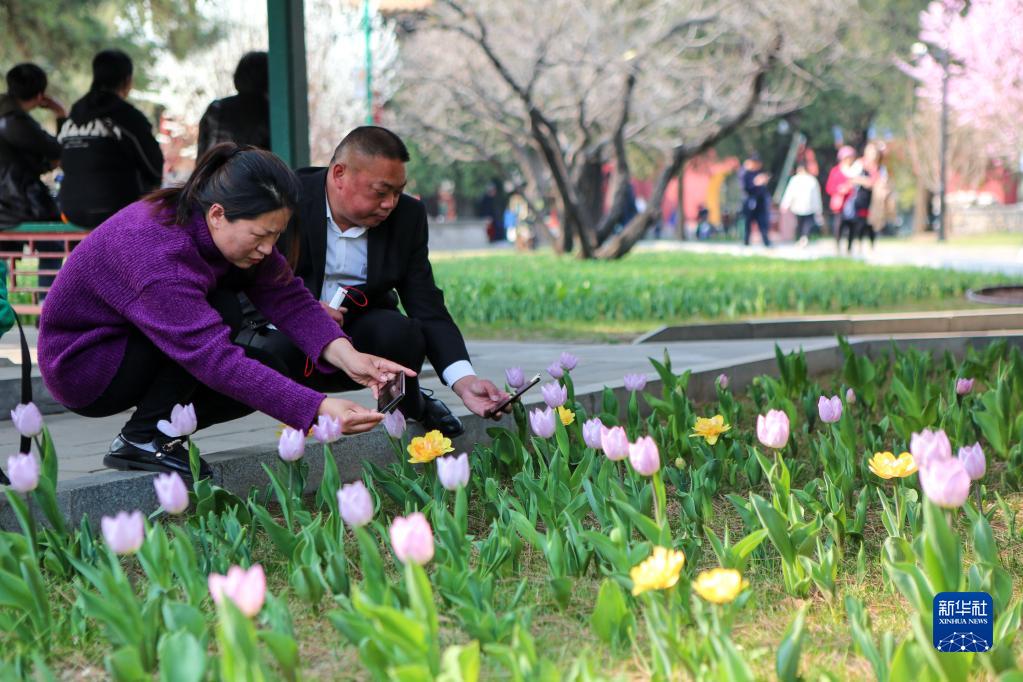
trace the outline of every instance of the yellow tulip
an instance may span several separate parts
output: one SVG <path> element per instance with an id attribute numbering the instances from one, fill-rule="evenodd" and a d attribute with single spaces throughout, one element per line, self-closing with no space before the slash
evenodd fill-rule
<path id="1" fill-rule="evenodd" d="M 708 445 L 714 445 L 717 441 L 720 435 L 730 430 L 730 425 L 724 423 L 724 419 L 722 415 L 718 414 L 711 418 L 697 418 L 696 423 L 693 428 L 693 432 L 689 437 L 701 437 L 705 439 Z"/>
<path id="2" fill-rule="evenodd" d="M 646 560 L 631 569 L 630 576 L 633 582 L 632 595 L 638 595 L 649 590 L 668 589 L 676 584 L 685 561 L 685 556 L 683 552 L 675 550 L 670 550 L 663 547 L 657 546 Z"/>
<path id="3" fill-rule="evenodd" d="M 911 475 L 917 471 L 917 465 L 911 453 L 903 452 L 897 458 L 890 452 L 876 452 L 868 463 L 870 470 L 876 475 L 884 479 L 903 478 Z"/>
<path id="4" fill-rule="evenodd" d="M 427 463 L 453 450 L 450 439 L 444 436 L 437 430 L 433 430 L 422 436 L 413 438 L 406 449 L 411 457 L 408 461 L 412 463 Z"/>
<path id="5" fill-rule="evenodd" d="M 574 420 L 575 416 L 574 412 L 563 406 L 559 406 L 557 409 L 558 415 L 561 421 L 564 426 L 568 426 L 572 424 Z"/>
<path id="6" fill-rule="evenodd" d="M 744 580 L 739 572 L 733 569 L 716 568 L 701 572 L 693 582 L 692 587 L 700 597 L 707 601 L 718 604 L 723 604 L 733 601 L 748 585 L 748 581 Z"/>

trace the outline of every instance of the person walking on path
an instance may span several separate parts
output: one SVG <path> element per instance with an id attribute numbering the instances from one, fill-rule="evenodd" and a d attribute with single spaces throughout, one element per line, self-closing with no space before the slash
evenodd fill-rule
<path id="1" fill-rule="evenodd" d="M 791 211 L 797 218 L 797 243 L 804 248 L 808 243 L 808 238 L 813 227 L 823 222 L 823 211 L 820 185 L 817 179 L 809 172 L 805 163 L 801 162 L 797 165 L 795 175 L 790 179 L 782 198 L 780 206 L 781 211 Z"/>
<path id="2" fill-rule="evenodd" d="M 767 184 L 770 178 L 769 174 L 763 172 L 763 165 L 758 155 L 754 153 L 744 162 L 741 179 L 745 197 L 743 207 L 743 212 L 745 220 L 745 233 L 744 242 L 746 246 L 750 245 L 753 222 L 757 224 L 764 246 L 769 248 L 770 242 L 769 235 L 771 200 L 769 189 Z"/>

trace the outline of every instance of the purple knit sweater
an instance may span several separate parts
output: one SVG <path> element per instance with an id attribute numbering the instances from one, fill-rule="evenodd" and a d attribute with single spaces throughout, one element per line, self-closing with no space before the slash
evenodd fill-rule
<path id="1" fill-rule="evenodd" d="M 242 349 L 230 342 L 230 329 L 206 299 L 231 267 L 215 246 L 203 215 L 197 211 L 186 226 L 166 225 L 169 214 L 158 210 L 152 203 L 139 201 L 128 206 L 103 223 L 76 247 L 60 271 L 46 300 L 40 322 L 38 344 L 40 370 L 51 394 L 68 408 L 84 408 L 96 400 L 109 385 L 121 363 L 132 326 L 141 331 L 154 345 L 209 387 L 304 432 L 313 424 L 324 395 L 301 385 L 245 355 Z M 336 371 L 319 357 L 330 342 L 345 335 L 290 270 L 283 256 L 275 249 L 259 266 L 254 282 L 244 290 L 255 306 L 325 372 Z"/>

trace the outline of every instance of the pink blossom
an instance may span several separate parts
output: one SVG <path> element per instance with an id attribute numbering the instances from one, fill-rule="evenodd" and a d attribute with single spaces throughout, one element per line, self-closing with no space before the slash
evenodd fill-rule
<path id="1" fill-rule="evenodd" d="M 639 438 L 636 442 L 629 445 L 629 459 L 632 466 L 636 472 L 644 476 L 651 476 L 660 469 L 660 455 L 656 444 L 651 437 L 648 436 Z"/>
<path id="2" fill-rule="evenodd" d="M 401 411 L 396 409 L 385 416 L 382 422 L 386 431 L 391 438 L 397 439 L 401 439 L 406 430 L 407 426 L 406 420 Z"/>
<path id="3" fill-rule="evenodd" d="M 462 452 L 458 457 L 450 456 L 436 458 L 438 480 L 446 490 L 453 491 L 458 489 L 467 485 L 470 475 L 470 470 L 467 453 Z"/>
<path id="4" fill-rule="evenodd" d="M 971 480 L 975 481 L 983 478 L 986 472 L 986 460 L 981 446 L 976 442 L 971 446 L 965 446 L 960 448 L 957 456 L 964 466 Z"/>
<path id="5" fill-rule="evenodd" d="M 968 497 L 971 480 L 964 463 L 958 459 L 950 457 L 948 458 L 932 458 L 927 460 L 926 464 L 919 467 L 919 482 L 924 493 L 933 503 L 945 508 L 953 508 L 960 507 Z"/>
<path id="6" fill-rule="evenodd" d="M 586 446 L 598 450 L 602 449 L 601 436 L 601 432 L 603 428 L 603 424 L 599 418 L 591 418 L 584 423 L 582 429 L 583 439 Z"/>
<path id="7" fill-rule="evenodd" d="M 529 414 L 529 419 L 531 428 L 535 435 L 542 438 L 549 438 L 554 435 L 556 428 L 556 424 L 557 414 L 549 406 L 546 410 L 534 409 Z"/>
<path id="8" fill-rule="evenodd" d="M 974 385 L 974 379 L 970 378 L 957 378 L 955 390 L 958 396 L 963 396 L 972 392 Z"/>
<path id="9" fill-rule="evenodd" d="M 846 404 L 851 405 L 856 403 L 857 399 L 855 392 L 852 388 L 848 388 L 846 392 Z"/>
<path id="10" fill-rule="evenodd" d="M 642 391 L 645 387 L 647 382 L 647 378 L 645 374 L 626 374 L 623 379 L 624 387 L 628 390 L 634 392 Z"/>
<path id="11" fill-rule="evenodd" d="M 285 427 L 281 434 L 278 445 L 278 454 L 283 461 L 292 462 L 299 460 L 304 456 L 305 450 L 305 437 L 302 432 L 289 427 Z"/>
<path id="12" fill-rule="evenodd" d="M 790 422 L 786 412 L 779 410 L 771 410 L 765 415 L 758 415 L 757 424 L 757 435 L 760 442 L 767 447 L 777 449 L 785 448 L 790 432 Z"/>
<path id="13" fill-rule="evenodd" d="M 43 418 L 39 409 L 32 401 L 26 404 L 19 404 L 11 412 L 11 418 L 15 428 L 21 436 L 31 438 L 41 433 L 43 425 Z"/>
<path id="14" fill-rule="evenodd" d="M 339 511 L 343 521 L 351 528 L 360 527 L 369 523 L 373 516 L 373 503 L 369 491 L 361 480 L 344 485 L 338 491 L 337 496 Z"/>
<path id="15" fill-rule="evenodd" d="M 136 510 L 130 514 L 123 510 L 113 517 L 104 516 L 101 520 L 101 527 L 105 542 L 115 554 L 128 554 L 136 552 L 141 546 L 144 540 L 144 523 L 141 511 Z"/>
<path id="16" fill-rule="evenodd" d="M 617 426 L 609 429 L 603 429 L 601 432 L 601 445 L 606 457 L 613 461 L 619 461 L 624 459 L 629 456 L 629 442 L 624 428 Z"/>
<path id="17" fill-rule="evenodd" d="M 569 352 L 566 351 L 561 353 L 559 363 L 562 368 L 567 371 L 573 370 L 577 365 L 579 360 L 578 357 Z"/>
<path id="18" fill-rule="evenodd" d="M 264 604 L 266 593 L 266 583 L 264 571 L 260 564 L 253 564 L 248 570 L 244 569 L 239 566 L 230 567 L 226 576 L 214 573 L 208 575 L 208 586 L 210 594 L 216 604 L 221 604 L 226 596 L 245 616 L 252 618 L 259 614 Z"/>
<path id="19" fill-rule="evenodd" d="M 727 374 L 722 373 L 717 376 L 716 381 L 717 385 L 723 390 L 727 390 L 729 386 L 730 382 L 729 378 Z"/>
<path id="20" fill-rule="evenodd" d="M 820 396 L 818 403 L 819 416 L 822 422 L 829 423 L 833 423 L 838 422 L 841 418 L 843 410 L 843 406 L 840 398 L 837 395 L 830 398 L 824 396 Z"/>
<path id="21" fill-rule="evenodd" d="M 157 475 L 154 479 L 154 486 L 160 505 L 168 514 L 180 514 L 189 507 L 189 499 L 187 489 L 180 475 L 176 472 Z"/>
<path id="22" fill-rule="evenodd" d="M 434 557 L 434 540 L 431 527 L 422 512 L 415 512 L 406 517 L 396 517 L 392 523 L 389 533 L 392 546 L 398 559 L 404 563 L 411 562 L 422 565 L 429 562 Z"/>
<path id="23" fill-rule="evenodd" d="M 551 365 L 546 370 L 551 377 L 557 380 L 562 378 L 564 374 L 564 370 L 561 365 L 557 361 Z"/>
<path id="24" fill-rule="evenodd" d="M 194 406 L 192 403 L 185 405 L 175 404 L 171 412 L 171 417 L 170 421 L 164 420 L 159 420 L 157 424 L 157 429 L 166 436 L 173 438 L 186 437 L 194 433 L 197 427 L 197 419 Z"/>
<path id="25" fill-rule="evenodd" d="M 522 368 L 517 367 L 505 369 L 506 380 L 510 388 L 517 390 L 526 383 Z"/>
<path id="26" fill-rule="evenodd" d="M 333 442 L 340 438 L 342 434 L 342 430 L 341 419 L 327 415 L 319 415 L 317 423 L 313 426 L 311 431 L 314 439 L 321 443 L 325 444 Z"/>
<path id="27" fill-rule="evenodd" d="M 541 393 L 547 405 L 551 408 L 556 408 L 565 404 L 568 398 L 567 387 L 563 386 L 556 382 L 552 382 L 541 386 Z"/>
<path id="28" fill-rule="evenodd" d="M 926 429 L 920 433 L 913 433 L 911 437 L 910 451 L 919 469 L 923 469 L 930 460 L 944 460 L 952 457 L 952 448 L 947 436 L 943 430 L 932 431 Z"/>
<path id="29" fill-rule="evenodd" d="M 9 457 L 7 461 L 7 470 L 11 488 L 18 492 L 25 493 L 35 490 L 38 485 L 40 474 L 40 464 L 33 453 L 22 454 L 18 453 Z"/>

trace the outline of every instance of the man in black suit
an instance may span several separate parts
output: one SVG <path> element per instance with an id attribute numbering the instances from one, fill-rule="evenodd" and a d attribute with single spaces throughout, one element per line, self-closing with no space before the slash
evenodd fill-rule
<path id="1" fill-rule="evenodd" d="M 332 318 L 351 335 L 355 346 L 418 371 L 427 357 L 445 384 L 450 386 L 471 412 L 483 416 L 508 396 L 495 385 L 475 375 L 462 335 L 446 309 L 442 291 L 436 286 L 428 256 L 428 227 L 425 206 L 404 193 L 409 152 L 399 137 L 385 128 L 365 125 L 350 132 L 339 144 L 328 167 L 299 170 L 303 196 L 289 230 L 297 224 L 300 235 L 297 255 L 288 234 L 280 244 L 306 285 Z M 436 428 L 449 437 L 461 434 L 465 428 L 443 403 L 421 392 L 416 378 L 406 384 L 406 398 L 398 407 L 406 417 L 421 421 L 428 430 Z M 342 374 L 320 375 L 292 351 L 273 354 L 285 357 L 292 375 L 320 391 L 331 392 L 362 388 Z M 337 310 L 328 305 L 342 286 L 349 292 Z M 398 311 L 399 300 L 406 314 Z"/>

